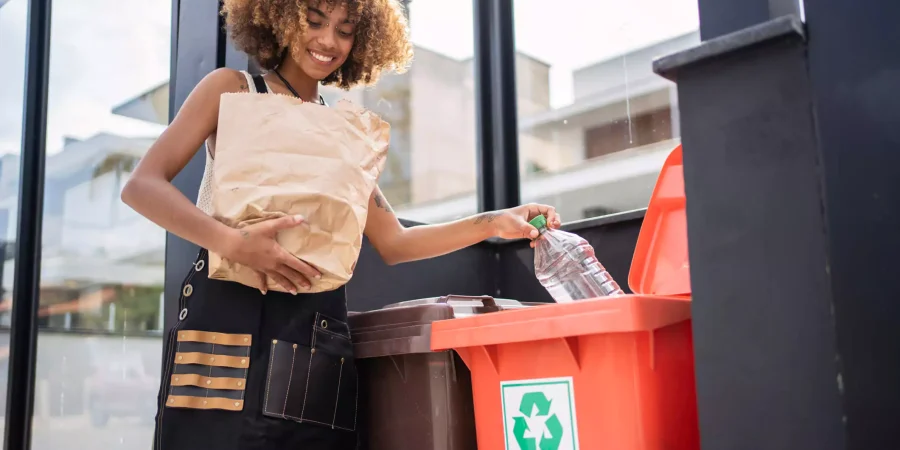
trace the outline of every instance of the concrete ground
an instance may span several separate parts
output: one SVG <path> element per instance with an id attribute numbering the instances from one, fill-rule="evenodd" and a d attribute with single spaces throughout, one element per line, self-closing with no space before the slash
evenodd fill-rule
<path id="1" fill-rule="evenodd" d="M 148 421 L 129 418 L 113 418 L 103 427 L 96 427 L 91 425 L 88 415 L 71 417 L 47 419 L 36 419 L 33 426 L 32 450 L 39 450 L 150 450 L 154 431 L 154 425 Z"/>

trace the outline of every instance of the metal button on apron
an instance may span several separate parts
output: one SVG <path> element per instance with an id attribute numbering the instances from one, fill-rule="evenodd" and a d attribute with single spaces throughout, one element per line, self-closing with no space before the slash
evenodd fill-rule
<path id="1" fill-rule="evenodd" d="M 204 268 L 205 264 L 205 261 L 201 259 L 194 264 L 195 270 L 199 272 L 200 271 Z"/>
<path id="2" fill-rule="evenodd" d="M 182 309 L 179 315 L 179 320 L 180 320 L 184 321 L 188 314 L 188 312 L 187 308 L 183 308 L 185 309 Z"/>
<path id="3" fill-rule="evenodd" d="M 186 285 L 185 285 L 182 292 L 185 297 L 190 297 L 192 294 L 193 293 L 193 289 L 192 285 L 188 284 Z"/>

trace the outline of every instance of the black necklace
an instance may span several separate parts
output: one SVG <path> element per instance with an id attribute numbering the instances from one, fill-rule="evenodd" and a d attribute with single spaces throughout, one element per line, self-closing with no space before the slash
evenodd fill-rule
<path id="1" fill-rule="evenodd" d="M 276 75 L 293 95 L 298 98 L 302 98 L 298 93 L 292 86 L 280 73 L 277 68 L 273 71 Z M 319 96 L 319 103 L 324 105 L 324 102 L 321 96 Z"/>

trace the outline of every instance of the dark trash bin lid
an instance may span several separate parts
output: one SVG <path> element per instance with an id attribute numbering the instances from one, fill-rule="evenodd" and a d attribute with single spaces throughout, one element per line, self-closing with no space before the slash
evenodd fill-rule
<path id="1" fill-rule="evenodd" d="M 436 321 L 519 308 L 528 306 L 517 301 L 508 299 L 495 299 L 489 296 L 470 296 L 449 295 L 445 296 L 413 300 L 395 303 L 378 310 L 349 314 L 348 320 L 354 345 L 355 357 L 360 359 L 419 353 L 431 353 L 431 323 Z"/>

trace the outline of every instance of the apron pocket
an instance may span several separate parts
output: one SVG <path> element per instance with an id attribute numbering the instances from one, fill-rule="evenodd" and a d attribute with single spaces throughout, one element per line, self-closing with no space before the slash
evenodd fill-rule
<path id="1" fill-rule="evenodd" d="M 271 344 L 269 365 L 263 411 L 263 415 L 301 422 L 310 422 L 334 428 L 354 431 L 356 426 L 357 400 L 357 371 L 352 355 L 352 347 L 346 323 L 316 313 L 309 345 L 274 339 Z"/>
<path id="2" fill-rule="evenodd" d="M 250 352 L 252 340 L 250 335 L 220 333 L 192 330 L 182 330 L 177 332 L 177 348 L 174 358 L 175 367 L 171 376 L 166 406 L 172 408 L 211 409 L 239 411 L 243 409 L 247 375 L 250 361 Z"/>

